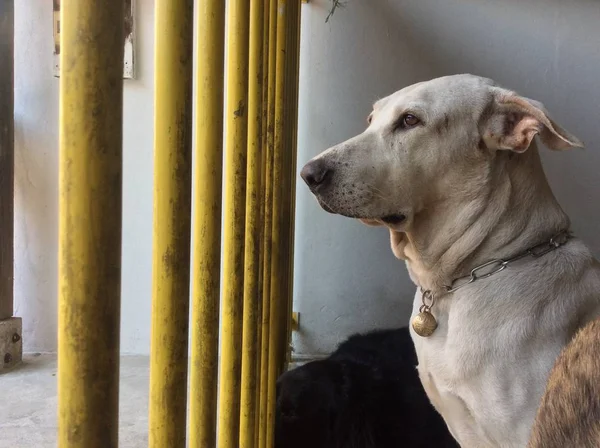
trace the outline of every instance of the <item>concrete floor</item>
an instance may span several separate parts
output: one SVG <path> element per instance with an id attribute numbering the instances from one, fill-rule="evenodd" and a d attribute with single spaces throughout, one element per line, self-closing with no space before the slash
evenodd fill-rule
<path id="1" fill-rule="evenodd" d="M 10 372 L 0 374 L 0 448 L 56 448 L 57 419 L 56 415 L 57 397 L 56 372 L 56 355 L 30 355 L 25 357 L 24 363 Z M 126 356 L 121 358 L 120 411 L 120 447 L 127 448 L 147 447 L 149 361 L 148 357 Z"/>

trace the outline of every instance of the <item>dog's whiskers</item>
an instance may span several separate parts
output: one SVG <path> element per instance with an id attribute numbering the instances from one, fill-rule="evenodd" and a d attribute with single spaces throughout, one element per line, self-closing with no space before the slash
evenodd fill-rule
<path id="1" fill-rule="evenodd" d="M 389 203 L 391 198 L 389 195 L 385 195 L 384 192 L 379 189 L 373 185 L 369 184 L 366 184 L 366 186 L 372 194 L 373 194 L 380 199 L 384 201 Z"/>

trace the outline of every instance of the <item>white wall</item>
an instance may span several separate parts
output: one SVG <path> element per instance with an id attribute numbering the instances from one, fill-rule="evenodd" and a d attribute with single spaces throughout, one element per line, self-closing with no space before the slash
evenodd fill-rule
<path id="1" fill-rule="evenodd" d="M 303 7 L 299 131 L 299 170 L 306 161 L 327 148 L 362 131 L 373 102 L 401 87 L 434 76 L 434 71 L 428 58 L 412 50 L 413 45 L 388 10 L 388 2 L 352 0 L 346 2 L 346 7 L 337 10 L 326 25 L 325 19 L 331 4 L 330 0 L 316 0 Z M 356 221 L 326 213 L 320 208 L 303 182 L 298 177 L 295 276 L 296 310 L 300 312 L 301 331 L 294 338 L 294 354 L 298 357 L 310 357 L 331 351 L 341 339 L 356 331 L 404 325 L 410 312 L 414 290 L 403 264 L 394 258 L 389 247 L 389 236 L 386 230 L 368 228 Z"/>
<path id="2" fill-rule="evenodd" d="M 309 159 L 328 147 L 362 131 L 373 101 L 414 82 L 443 75 L 468 72 L 492 78 L 546 104 L 556 120 L 587 143 L 588 150 L 561 154 L 544 152 L 543 159 L 551 183 L 559 199 L 573 219 L 573 229 L 599 253 L 600 247 L 600 175 L 600 134 L 598 126 L 600 115 L 600 2 L 593 0 L 412 0 L 348 0 L 326 25 L 325 19 L 331 0 L 312 0 L 304 9 L 301 63 L 299 168 Z M 330 215 L 320 209 L 303 183 L 298 182 L 296 271 L 295 288 L 297 310 L 301 312 L 302 331 L 295 336 L 294 348 L 297 355 L 309 356 L 330 351 L 340 339 L 353 332 L 372 328 L 406 324 L 414 289 L 401 263 L 393 259 L 389 249 L 386 230 L 367 228 L 348 219 Z"/>
<path id="3" fill-rule="evenodd" d="M 16 165 L 15 178 L 15 285 L 16 315 L 23 317 L 25 351 L 56 351 L 57 319 L 58 155 L 58 94 L 59 80 L 53 76 L 52 2 L 40 0 L 20 0 L 15 2 L 15 128 L 15 151 Z M 137 0 L 136 80 L 124 82 L 124 160 L 122 322 L 121 349 L 127 353 L 145 353 L 149 352 L 151 285 L 153 130 L 153 78 L 154 0 Z"/>
<path id="4" fill-rule="evenodd" d="M 544 161 L 552 186 L 574 222 L 574 230 L 599 252 L 600 235 L 595 231 L 600 221 L 600 179 L 597 173 L 600 162 L 600 136 L 596 124 L 600 115 L 600 89 L 596 87 L 600 65 L 600 5 L 596 0 L 571 0 L 566 7 L 561 0 L 377 0 L 348 0 L 325 25 L 330 0 L 313 0 L 303 6 L 303 34 L 299 144 L 299 166 L 322 150 L 361 131 L 372 102 L 408 84 L 435 76 L 463 72 L 486 75 L 545 103 L 557 120 L 587 143 L 589 150 L 561 154 L 544 152 Z M 52 1 L 20 0 L 16 2 L 16 146 L 15 289 L 17 314 L 23 317 L 25 349 L 29 351 L 54 351 L 56 347 L 58 156 L 58 80 L 52 76 Z M 405 324 L 413 291 L 403 265 L 391 256 L 385 230 L 367 228 L 351 220 L 330 215 L 321 210 L 301 182 L 298 186 L 295 306 L 301 313 L 301 332 L 295 336 L 295 353 L 307 356 L 329 352 L 340 339 L 353 332 L 378 327 L 396 326 Z M 149 352 L 151 281 L 153 58 L 153 0 L 137 0 L 136 80 L 125 82 L 122 351 L 130 353 Z"/>
<path id="5" fill-rule="evenodd" d="M 58 82 L 52 76 L 52 2 L 27 1 L 15 2 L 15 259 L 15 314 L 23 317 L 24 344 L 26 350 L 54 350 L 56 346 L 55 330 L 56 326 L 57 252 L 57 184 L 58 162 L 57 144 L 58 132 Z"/>

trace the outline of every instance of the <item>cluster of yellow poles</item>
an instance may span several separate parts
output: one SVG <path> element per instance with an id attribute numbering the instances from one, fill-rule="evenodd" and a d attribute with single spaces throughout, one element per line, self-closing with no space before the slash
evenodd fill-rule
<path id="1" fill-rule="evenodd" d="M 276 379 L 285 367 L 291 328 L 291 312 L 298 83 L 300 0 L 155 0 L 155 150 L 152 331 L 150 377 L 149 448 L 175 448 L 188 446 L 205 448 L 272 447 Z M 110 448 L 118 446 L 118 411 L 122 188 L 123 0 L 62 0 L 61 9 L 59 295 L 59 448 Z M 194 54 L 194 17 L 197 28 Z"/>

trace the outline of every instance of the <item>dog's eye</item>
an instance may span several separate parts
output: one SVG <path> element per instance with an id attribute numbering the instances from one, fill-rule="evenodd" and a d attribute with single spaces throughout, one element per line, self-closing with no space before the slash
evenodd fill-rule
<path id="1" fill-rule="evenodd" d="M 405 114 L 401 117 L 400 126 L 402 128 L 410 128 L 415 126 L 419 124 L 420 120 L 414 115 L 410 114 Z"/>
<path id="2" fill-rule="evenodd" d="M 372 121 L 372 114 L 370 114 L 367 118 L 367 123 L 370 125 Z"/>

